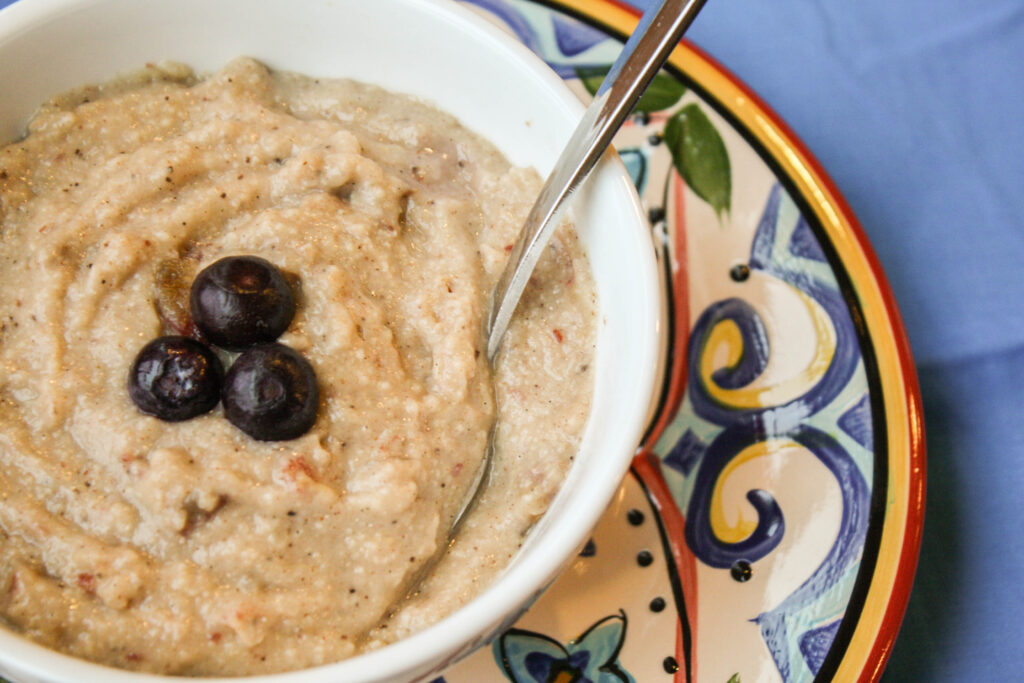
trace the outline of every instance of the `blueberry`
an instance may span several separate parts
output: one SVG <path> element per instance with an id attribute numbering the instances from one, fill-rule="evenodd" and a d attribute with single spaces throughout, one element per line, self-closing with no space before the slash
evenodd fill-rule
<path id="1" fill-rule="evenodd" d="M 220 259 L 201 271 L 193 281 L 190 294 L 190 308 L 194 322 L 211 343 L 229 350 L 241 350 L 260 343 L 274 341 L 286 330 L 295 313 L 295 302 L 291 289 L 282 274 L 275 266 L 264 259 L 252 256 L 237 256 Z"/>
<path id="2" fill-rule="evenodd" d="M 256 440 L 275 441 L 294 439 L 308 431 L 315 421 L 319 399 L 319 392 L 315 374 L 309 363 L 293 349 L 277 343 L 257 345 L 241 354 L 227 373 L 222 391 L 222 398 L 226 419 Z"/>
<path id="3" fill-rule="evenodd" d="M 179 336 L 164 336 L 151 341 L 139 352 L 130 369 L 127 385 L 129 395 L 140 411 L 166 421 L 182 421 L 207 412 L 214 408 L 219 400 L 222 379 L 224 374 L 221 362 L 209 348 L 190 338 Z"/>

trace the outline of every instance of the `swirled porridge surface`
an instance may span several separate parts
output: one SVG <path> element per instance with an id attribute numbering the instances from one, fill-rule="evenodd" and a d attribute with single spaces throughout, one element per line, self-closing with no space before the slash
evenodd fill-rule
<path id="1" fill-rule="evenodd" d="M 447 615 L 485 587 L 515 554 L 525 532 L 548 505 L 570 464 L 588 414 L 596 307 L 589 269 L 572 230 L 560 232 L 532 282 L 493 375 L 485 357 L 482 324 L 488 294 L 539 185 L 535 172 L 512 168 L 494 148 L 428 105 L 366 85 L 274 73 L 250 59 L 239 59 L 202 81 L 180 66 L 151 66 L 131 78 L 61 96 L 41 107 L 25 137 L 0 151 L 0 614 L 10 629 L 73 655 L 130 669 L 189 675 L 266 673 L 336 661 L 411 633 Z M 220 409 L 186 422 L 167 423 L 137 412 L 125 390 L 126 373 L 137 350 L 158 334 L 190 333 L 186 294 L 194 272 L 221 257 L 240 254 L 263 256 L 289 274 L 298 294 L 298 314 L 281 341 L 301 352 L 316 369 L 322 395 L 316 423 L 308 434 L 290 442 L 256 442 L 226 422 Z M 450 549 L 445 548 L 447 530 L 477 467 L 492 425 L 496 425 L 497 460 L 491 486 Z"/>

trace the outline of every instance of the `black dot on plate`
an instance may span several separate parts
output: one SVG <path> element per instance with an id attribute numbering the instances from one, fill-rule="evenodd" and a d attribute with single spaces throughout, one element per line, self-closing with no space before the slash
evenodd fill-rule
<path id="1" fill-rule="evenodd" d="M 738 582 L 745 582 L 752 578 L 752 568 L 750 563 L 745 560 L 737 560 L 732 566 L 730 570 L 732 578 Z"/>
<path id="2" fill-rule="evenodd" d="M 658 613 L 664 610 L 666 606 L 666 601 L 661 597 L 655 597 L 649 604 L 649 609 L 653 612 Z"/>
<path id="3" fill-rule="evenodd" d="M 642 511 L 635 509 L 630 509 L 627 513 L 627 519 L 629 523 L 633 526 L 640 526 L 644 521 L 645 517 Z"/>
<path id="4" fill-rule="evenodd" d="M 730 275 L 731 279 L 737 282 L 741 282 L 745 281 L 749 278 L 751 271 L 748 265 L 744 264 L 736 264 L 730 270 Z"/>
<path id="5" fill-rule="evenodd" d="M 648 136 L 648 143 L 652 146 L 656 146 L 660 144 L 664 138 L 659 134 L 655 133 Z"/>
<path id="6" fill-rule="evenodd" d="M 596 546 L 594 540 L 590 538 L 579 554 L 579 556 L 584 557 L 593 557 L 596 553 Z"/>
<path id="7" fill-rule="evenodd" d="M 654 560 L 653 554 L 645 549 L 637 554 L 636 559 L 638 565 L 642 567 L 646 567 L 652 564 Z"/>
<path id="8" fill-rule="evenodd" d="M 650 223 L 655 224 L 660 222 L 665 219 L 665 212 L 663 208 L 659 207 L 653 207 L 648 210 L 648 218 Z"/>
<path id="9" fill-rule="evenodd" d="M 674 657 L 668 656 L 663 661 L 663 667 L 666 673 L 672 674 L 677 673 L 679 669 L 678 663 Z"/>

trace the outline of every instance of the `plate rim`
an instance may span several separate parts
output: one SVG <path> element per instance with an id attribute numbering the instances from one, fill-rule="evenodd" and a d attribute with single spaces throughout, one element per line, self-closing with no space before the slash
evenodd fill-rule
<path id="1" fill-rule="evenodd" d="M 806 205 L 814 213 L 846 271 L 864 317 L 863 323 L 876 363 L 886 430 L 886 496 L 876 557 L 853 631 L 832 673 L 835 679 L 874 683 L 880 679 L 899 631 L 907 606 L 917 567 L 924 523 L 926 467 L 922 398 L 909 340 L 893 293 L 881 265 L 858 219 L 824 168 L 793 130 L 754 90 L 704 50 L 685 38 L 669 57 L 668 64 L 683 73 L 747 130 L 738 132 L 752 136 L 799 191 Z M 622 0 L 531 0 L 539 4 L 595 21 L 624 37 L 631 34 L 642 13 Z M 829 660 L 839 653 L 829 652 Z"/>

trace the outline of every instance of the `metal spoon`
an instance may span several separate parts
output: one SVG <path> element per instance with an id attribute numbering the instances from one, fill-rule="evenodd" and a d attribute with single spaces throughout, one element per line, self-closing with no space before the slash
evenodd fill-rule
<path id="1" fill-rule="evenodd" d="M 527 282 L 542 252 L 568 205 L 568 200 L 581 185 L 609 146 L 615 134 L 704 4 L 705 0 L 664 0 L 647 10 L 606 77 L 551 172 L 514 245 L 502 274 L 492 294 L 487 353 L 490 361 L 494 361 L 509 323 Z M 489 475 L 494 449 L 492 428 L 483 459 L 451 528 L 451 537 L 484 488 L 483 483 Z"/>
<path id="2" fill-rule="evenodd" d="M 487 354 L 493 363 L 517 304 L 534 268 L 575 191 L 580 187 L 608 147 L 620 127 L 704 4 L 705 0 L 664 0 L 647 10 L 605 79 L 552 170 L 516 241 L 492 295 Z"/>

